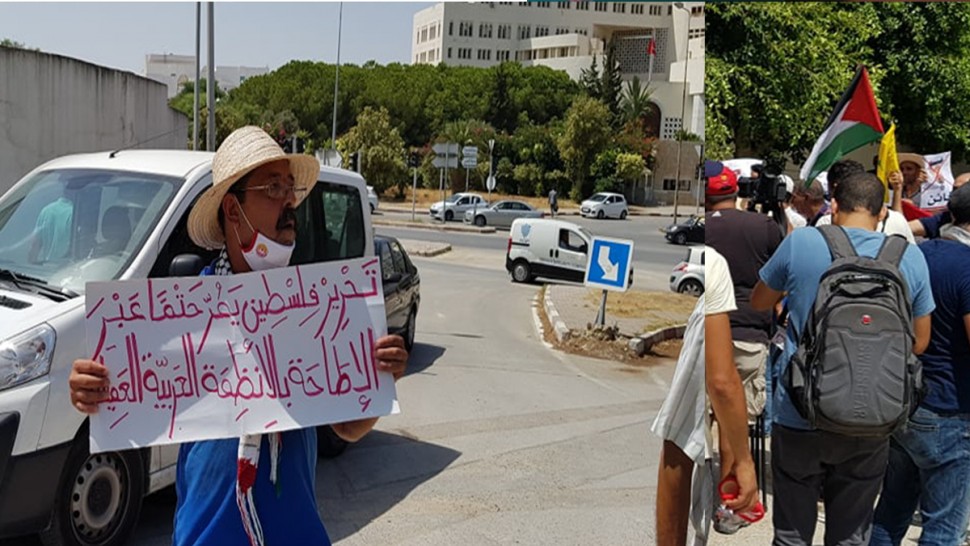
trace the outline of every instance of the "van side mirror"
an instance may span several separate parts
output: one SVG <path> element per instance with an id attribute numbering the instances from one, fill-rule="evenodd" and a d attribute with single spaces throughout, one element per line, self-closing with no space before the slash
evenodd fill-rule
<path id="1" fill-rule="evenodd" d="M 403 277 L 401 273 L 399 273 L 395 272 L 383 280 L 384 283 L 397 283 L 401 281 Z"/>
<path id="2" fill-rule="evenodd" d="M 205 266 L 202 258 L 194 254 L 180 254 L 173 259 L 169 269 L 169 275 L 173 277 L 179 277 L 198 276 Z"/>

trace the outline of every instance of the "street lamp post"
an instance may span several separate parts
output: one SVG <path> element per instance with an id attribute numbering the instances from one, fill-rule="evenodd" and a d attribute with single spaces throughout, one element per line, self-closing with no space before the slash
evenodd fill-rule
<path id="1" fill-rule="evenodd" d="M 336 140 L 337 118 L 338 101 L 339 79 L 340 54 L 342 27 L 342 12 L 343 2 L 341 2 L 339 7 L 338 24 L 338 36 L 337 53 L 335 71 L 334 102 L 333 109 L 331 153 L 331 157 L 336 155 Z"/>
<path id="2" fill-rule="evenodd" d="M 215 80 L 214 33 L 214 2 L 209 1 L 208 4 L 208 30 L 207 34 L 208 44 L 208 67 L 207 90 L 207 151 L 215 151 L 216 147 L 216 117 L 215 113 L 216 105 L 215 94 L 216 84 Z"/>
<path id="3" fill-rule="evenodd" d="M 201 43 L 201 16 L 202 6 L 201 2 L 196 2 L 196 40 L 195 63 L 195 79 L 193 103 L 193 139 L 192 150 L 198 150 L 199 144 L 199 124 L 200 120 L 199 116 L 200 106 L 200 65 Z"/>
<path id="4" fill-rule="evenodd" d="M 686 30 L 684 38 L 685 44 L 684 73 L 681 118 L 682 125 L 678 137 L 676 177 L 674 184 L 674 206 L 673 223 L 677 224 L 678 216 L 678 202 L 681 171 L 681 164 L 683 137 L 685 133 L 685 110 L 689 84 L 688 79 L 689 46 L 690 24 L 690 10 L 684 6 L 683 2 L 675 2 L 674 6 L 679 9 L 683 9 L 687 15 L 687 19 Z"/>

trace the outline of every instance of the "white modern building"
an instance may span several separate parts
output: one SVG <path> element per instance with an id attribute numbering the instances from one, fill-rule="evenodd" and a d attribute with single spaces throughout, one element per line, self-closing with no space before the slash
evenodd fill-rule
<path id="1" fill-rule="evenodd" d="M 517 61 L 526 66 L 542 65 L 565 71 L 576 81 L 594 61 L 601 71 L 608 43 L 615 38 L 620 71 L 626 83 L 636 76 L 653 91 L 651 98 L 653 109 L 647 120 L 650 132 L 661 140 L 653 182 L 645 190 L 649 201 L 668 202 L 677 179 L 690 196 L 698 157 L 694 144 L 683 144 L 681 152 L 677 153 L 676 135 L 682 128 L 703 138 L 705 109 L 704 94 L 705 19 L 703 2 L 442 2 L 416 13 L 413 18 L 411 61 L 416 65 L 422 63 L 488 67 L 507 61 Z M 651 73 L 648 49 L 651 38 L 656 46 Z"/>
<path id="2" fill-rule="evenodd" d="M 195 57 L 190 55 L 158 54 L 148 54 L 146 58 L 145 76 L 149 78 L 167 85 L 169 90 L 169 98 L 174 97 L 186 82 L 195 81 Z M 237 87 L 250 77 L 266 74 L 271 71 L 267 67 L 223 66 L 217 66 L 215 72 L 215 78 L 220 90 L 228 91 Z M 206 78 L 208 69 L 204 64 L 201 68 L 201 77 Z"/>

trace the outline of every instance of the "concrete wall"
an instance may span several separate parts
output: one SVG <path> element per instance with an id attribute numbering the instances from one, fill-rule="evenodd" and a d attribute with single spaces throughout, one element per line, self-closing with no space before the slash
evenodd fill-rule
<path id="1" fill-rule="evenodd" d="M 108 150 L 145 142 L 137 148 L 183 149 L 187 146 L 188 118 L 168 106 L 166 85 L 131 73 L 114 70 L 66 57 L 28 50 L 0 47 L 0 192 L 6 191 L 22 176 L 43 162 L 66 154 Z M 149 142 L 143 141 L 163 135 Z"/>

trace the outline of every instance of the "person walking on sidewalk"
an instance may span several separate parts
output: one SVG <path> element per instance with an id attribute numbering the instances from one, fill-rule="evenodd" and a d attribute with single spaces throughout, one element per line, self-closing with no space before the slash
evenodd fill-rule
<path id="1" fill-rule="evenodd" d="M 548 199 L 552 217 L 556 216 L 558 212 L 558 207 L 557 192 L 555 188 L 551 188 L 548 194 Z"/>
<path id="2" fill-rule="evenodd" d="M 970 280 L 966 273 L 970 265 L 970 186 L 963 186 L 951 194 L 948 207 L 953 223 L 942 227 L 941 238 L 919 244 L 928 264 L 932 290 L 938 305 L 932 314 L 932 328 L 929 346 L 921 356 L 926 394 L 904 428 L 895 432 L 890 441 L 889 462 L 875 514 L 872 546 L 899 545 L 906 533 L 914 511 L 919 506 L 922 530 L 919 545 L 954 546 L 962 543 L 970 512 L 970 370 Z"/>
<path id="3" fill-rule="evenodd" d="M 817 520 L 818 498 L 823 497 L 826 517 L 825 546 L 863 546 L 869 542 L 874 504 L 886 470 L 889 448 L 888 437 L 847 436 L 813 428 L 797 408 L 788 388 L 780 388 L 774 394 L 771 460 L 774 493 L 773 504 L 774 546 L 811 546 Z M 770 310 L 787 293 L 789 313 L 785 347 L 780 366 L 781 378 L 787 372 L 810 317 L 823 275 L 832 263 L 829 247 L 819 229 L 803 228 L 791 232 L 760 272 L 760 280 L 752 295 L 751 304 L 755 309 Z M 842 228 L 858 256 L 875 257 L 887 237 L 875 228 L 885 214 L 883 185 L 873 174 L 859 173 L 848 177 L 835 188 L 833 202 L 833 224 Z M 927 347 L 930 335 L 930 314 L 934 308 L 927 267 L 923 254 L 913 245 L 906 245 L 899 267 L 912 311 L 913 353 L 919 354 Z"/>

